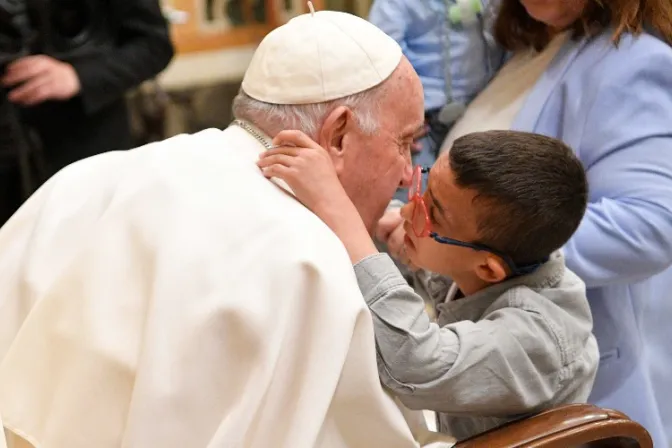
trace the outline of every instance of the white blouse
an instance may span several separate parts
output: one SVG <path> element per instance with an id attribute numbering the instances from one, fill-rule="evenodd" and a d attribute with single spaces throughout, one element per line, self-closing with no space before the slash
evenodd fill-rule
<path id="1" fill-rule="evenodd" d="M 442 146 L 442 151 L 450 147 L 456 139 L 469 133 L 492 130 L 509 130 L 515 118 L 521 109 L 529 93 L 567 39 L 569 33 L 565 32 L 556 35 L 546 48 L 540 52 L 530 50 L 518 52 L 504 66 L 484 90 L 475 98 L 459 121 L 452 128 Z"/>

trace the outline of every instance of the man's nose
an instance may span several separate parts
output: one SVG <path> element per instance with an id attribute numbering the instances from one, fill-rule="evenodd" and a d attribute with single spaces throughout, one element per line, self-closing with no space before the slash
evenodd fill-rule
<path id="1" fill-rule="evenodd" d="M 408 188 L 411 186 L 413 174 L 413 169 L 412 164 L 410 161 L 405 164 L 403 174 L 400 183 L 400 187 L 404 188 Z"/>

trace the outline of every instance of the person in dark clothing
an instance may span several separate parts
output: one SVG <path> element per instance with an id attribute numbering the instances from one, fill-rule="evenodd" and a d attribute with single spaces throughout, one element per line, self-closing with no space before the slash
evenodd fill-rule
<path id="1" fill-rule="evenodd" d="M 40 53 L 21 57 L 9 64 L 0 78 L 0 85 L 8 91 L 7 99 L 20 108 L 21 122 L 36 132 L 39 137 L 49 175 L 78 160 L 110 150 L 128 149 L 132 147 L 130 125 L 125 95 L 128 90 L 155 76 L 167 66 L 174 54 L 167 23 L 157 0 L 51 0 L 42 11 L 32 12 L 33 16 L 49 17 L 51 32 L 59 35 L 39 36 L 44 43 Z M 0 224 L 4 223 L 22 203 L 22 197 L 17 167 L 6 168 L 0 180 Z"/>

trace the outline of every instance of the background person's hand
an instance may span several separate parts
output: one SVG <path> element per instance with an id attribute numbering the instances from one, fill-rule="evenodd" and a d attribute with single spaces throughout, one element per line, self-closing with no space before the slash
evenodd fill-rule
<path id="1" fill-rule="evenodd" d="M 11 89 L 7 97 L 11 102 L 24 106 L 33 106 L 49 100 L 67 100 L 75 96 L 80 92 L 81 86 L 77 73 L 71 65 L 45 55 L 35 55 L 21 58 L 8 65 L 1 80 L 2 86 Z"/>

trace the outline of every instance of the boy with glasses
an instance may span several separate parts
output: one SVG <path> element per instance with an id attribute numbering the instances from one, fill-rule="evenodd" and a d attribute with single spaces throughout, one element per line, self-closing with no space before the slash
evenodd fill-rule
<path id="1" fill-rule="evenodd" d="M 274 143 L 281 146 L 262 155 L 259 164 L 266 176 L 284 179 L 303 203 L 315 212 L 341 239 L 351 257 L 359 285 L 373 315 L 380 379 L 409 408 L 437 411 L 440 430 L 462 440 L 512 420 L 562 404 L 587 401 L 598 366 L 598 349 L 592 331 L 592 320 L 583 282 L 566 268 L 560 250 L 579 225 L 587 205 L 588 190 L 584 169 L 569 147 L 557 140 L 540 135 L 510 131 L 494 131 L 465 135 L 428 170 L 416 167 L 408 204 L 402 208 L 406 234 L 404 238 L 408 259 L 416 266 L 433 273 L 430 290 L 438 321 L 434 324 L 426 313 L 424 302 L 403 279 L 389 256 L 377 252 L 374 244 L 339 183 L 328 153 L 306 137 L 293 132 L 279 133 Z M 423 171 L 428 171 L 428 188 L 421 192 Z"/>

